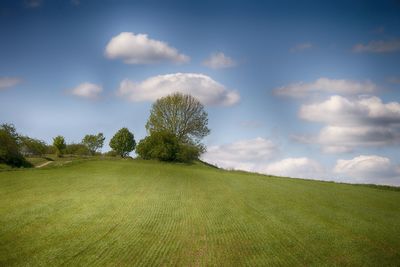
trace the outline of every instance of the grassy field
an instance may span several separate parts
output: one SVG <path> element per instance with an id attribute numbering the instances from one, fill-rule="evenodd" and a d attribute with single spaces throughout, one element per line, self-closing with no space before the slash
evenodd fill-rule
<path id="1" fill-rule="evenodd" d="M 38 169 L 0 172 L 0 266 L 171 266 L 260 266 L 273 265 L 296 266 L 344 265 L 361 266 L 400 266 L 400 191 L 361 186 L 271 177 L 240 172 L 228 172 L 198 164 L 190 166 L 133 160 L 84 160 L 70 162 L 60 166 L 48 166 Z"/>

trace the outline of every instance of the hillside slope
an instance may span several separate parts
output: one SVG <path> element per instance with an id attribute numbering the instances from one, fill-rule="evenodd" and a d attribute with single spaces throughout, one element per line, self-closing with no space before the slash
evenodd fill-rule
<path id="1" fill-rule="evenodd" d="M 400 192 L 359 186 L 270 177 L 240 172 L 229 172 L 201 165 L 179 165 L 131 160 L 97 160 L 73 163 L 58 167 L 0 173 L 0 266 L 29 265 L 56 266 L 60 265 L 79 266 L 161 266 L 198 266 L 213 265 L 217 266 L 314 265 L 400 265 Z"/>

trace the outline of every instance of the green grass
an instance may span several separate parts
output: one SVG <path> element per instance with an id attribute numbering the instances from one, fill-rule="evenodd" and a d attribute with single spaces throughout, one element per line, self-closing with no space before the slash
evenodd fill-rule
<path id="1" fill-rule="evenodd" d="M 0 266 L 212 266 L 260 266 L 273 265 L 296 266 L 346 265 L 357 266 L 400 266 L 400 191 L 361 186 L 270 177 L 240 172 L 223 171 L 200 164 L 190 165 L 168 164 L 135 160 L 82 160 L 56 167 L 0 172 Z"/>

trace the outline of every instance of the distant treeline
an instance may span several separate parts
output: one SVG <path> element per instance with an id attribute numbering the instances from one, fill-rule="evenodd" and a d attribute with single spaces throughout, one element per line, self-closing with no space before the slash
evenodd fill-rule
<path id="1" fill-rule="evenodd" d="M 53 138 L 53 144 L 46 144 L 44 141 L 19 134 L 13 124 L 0 124 L 0 163 L 6 164 L 15 167 L 31 167 L 30 163 L 26 159 L 26 157 L 42 157 L 48 154 L 55 154 L 60 157 L 64 155 L 89 156 L 99 155 L 127 157 L 136 147 L 136 152 L 140 158 L 147 159 L 156 159 L 164 161 L 168 161 L 189 162 L 198 159 L 201 154 L 205 151 L 205 147 L 200 142 L 202 138 L 209 134 L 210 130 L 207 127 L 208 122 L 207 115 L 202 104 L 192 96 L 177 93 L 158 99 L 152 106 L 151 113 L 146 126 L 149 135 L 142 140 L 136 145 L 134 134 L 126 128 L 122 128 L 111 138 L 109 145 L 112 150 L 103 154 L 100 152 L 104 144 L 105 137 L 102 133 L 85 135 L 80 143 L 73 143 L 67 144 L 64 137 L 60 135 Z"/>

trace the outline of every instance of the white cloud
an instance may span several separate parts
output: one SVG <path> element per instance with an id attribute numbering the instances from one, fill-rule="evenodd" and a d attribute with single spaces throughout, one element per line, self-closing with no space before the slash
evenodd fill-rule
<path id="1" fill-rule="evenodd" d="M 221 52 L 220 52 L 210 55 L 210 57 L 203 61 L 203 65 L 213 69 L 217 69 L 228 68 L 233 67 L 237 65 L 235 61 L 231 58 L 227 56 L 223 53 Z"/>
<path id="2" fill-rule="evenodd" d="M 135 102 L 146 101 L 154 101 L 161 97 L 177 92 L 186 94 L 190 94 L 195 97 L 201 102 L 206 105 L 218 105 L 229 106 L 238 103 L 240 96 L 236 91 L 229 90 L 224 86 L 206 75 L 193 73 L 176 73 L 174 74 L 160 75 L 149 78 L 141 82 L 136 83 L 126 79 L 121 82 L 117 94 L 122 97 L 126 97 L 131 101 Z"/>
<path id="3" fill-rule="evenodd" d="M 125 64 L 150 64 L 165 61 L 171 61 L 177 63 L 184 63 L 190 60 L 188 56 L 181 54 L 174 48 L 169 46 L 167 43 L 149 38 L 147 34 L 136 34 L 129 32 L 122 32 L 110 40 L 106 47 L 105 52 L 106 57 L 113 59 L 122 59 Z"/>
<path id="4" fill-rule="evenodd" d="M 312 82 L 307 83 L 303 82 L 294 83 L 281 87 L 274 89 L 274 93 L 277 95 L 284 96 L 299 98 L 303 97 L 307 97 L 314 94 L 323 93 L 334 93 L 346 95 L 363 94 L 370 93 L 374 92 L 377 88 L 375 84 L 369 81 L 362 81 L 364 82 L 341 79 L 331 79 L 322 77 Z"/>
<path id="5" fill-rule="evenodd" d="M 307 42 L 306 43 L 302 43 L 298 44 L 290 49 L 290 52 L 298 52 L 310 49 L 314 46 L 311 43 Z"/>
<path id="6" fill-rule="evenodd" d="M 279 151 L 278 147 L 270 140 L 258 137 L 253 139 L 241 140 L 232 143 L 221 145 L 208 147 L 207 152 L 201 157 L 205 161 L 223 168 L 240 170 L 251 171 L 258 171 L 259 166 L 263 164 L 268 160 L 276 156 Z"/>
<path id="7" fill-rule="evenodd" d="M 326 175 L 326 171 L 322 165 L 316 161 L 305 157 L 300 157 L 298 158 L 288 158 L 275 162 L 268 164 L 261 168 L 261 172 L 267 174 L 281 176 L 299 178 L 310 178 L 322 180 L 327 178 Z"/>
<path id="8" fill-rule="evenodd" d="M 79 85 L 74 88 L 70 89 L 70 93 L 73 95 L 84 98 L 95 99 L 98 97 L 103 90 L 104 89 L 100 86 L 92 83 L 86 82 Z"/>
<path id="9" fill-rule="evenodd" d="M 361 155 L 349 160 L 340 159 L 336 161 L 336 165 L 333 170 L 336 174 L 344 176 L 336 179 L 344 182 L 359 183 L 375 183 L 379 184 L 400 185 L 400 174 L 398 170 L 398 166 L 394 165 L 389 158 L 373 155 Z"/>
<path id="10" fill-rule="evenodd" d="M 9 88 L 17 85 L 23 81 L 19 78 L 13 77 L 0 77 L 0 90 Z"/>
<path id="11" fill-rule="evenodd" d="M 384 53 L 400 51 L 400 39 L 394 39 L 392 40 L 386 40 L 372 41 L 367 44 L 358 44 L 353 47 L 353 51 L 356 52 L 367 52 L 380 53 Z"/>
<path id="12" fill-rule="evenodd" d="M 320 144 L 325 152 L 349 152 L 358 147 L 375 146 L 379 146 L 395 144 L 400 144 L 400 103 L 397 102 L 383 103 L 381 99 L 375 96 L 361 97 L 354 99 L 348 99 L 344 97 L 335 95 L 337 96 L 331 96 L 328 100 L 314 104 L 303 105 L 299 112 L 300 118 L 310 121 L 324 123 L 325 125 L 321 130 L 318 136 L 309 140 L 310 143 L 316 143 Z"/>

